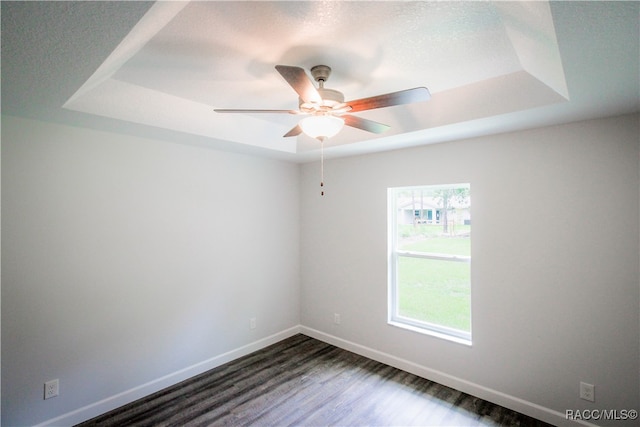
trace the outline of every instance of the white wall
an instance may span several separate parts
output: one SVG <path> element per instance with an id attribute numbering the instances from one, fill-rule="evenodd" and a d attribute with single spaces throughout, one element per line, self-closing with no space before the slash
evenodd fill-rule
<path id="1" fill-rule="evenodd" d="M 318 164 L 304 164 L 301 173 L 301 220 L 302 324 L 311 331 L 339 343 L 421 368 L 460 388 L 496 399 L 557 422 L 567 409 L 638 409 L 640 365 L 639 199 L 639 116 L 626 116 L 356 157 L 325 161 L 325 197 L 318 196 Z M 472 311 L 473 347 L 469 347 L 387 325 L 387 219 L 386 190 L 390 186 L 470 182 L 472 194 Z M 595 384 L 596 404 L 578 399 L 579 381 Z M 333 324 L 333 313 L 341 314 L 341 325 Z"/>
<path id="2" fill-rule="evenodd" d="M 331 160 L 325 163 L 326 196 L 319 197 L 319 164 L 296 165 L 205 149 L 8 117 L 2 120 L 2 425 L 34 424 L 73 411 L 132 390 L 175 373 L 212 360 L 216 361 L 298 326 L 356 348 L 367 349 L 442 376 L 438 379 L 507 403 L 523 402 L 517 409 L 541 409 L 536 415 L 575 409 L 636 408 L 640 397 L 639 163 L 638 116 L 627 116 L 371 155 Z M 386 325 L 386 187 L 393 186 L 471 181 L 473 198 L 473 347 L 467 347 Z M 42 382 L 55 378 L 61 380 L 61 396 L 43 401 Z M 597 385 L 594 405 L 577 398 L 580 380 Z M 250 331 L 247 319 L 256 316 L 259 328 Z M 342 314 L 341 325 L 332 324 L 335 312 Z"/>
<path id="3" fill-rule="evenodd" d="M 2 133 L 2 425 L 28 425 L 47 420 L 135 388 L 299 325 L 299 194 L 298 165 L 211 150 L 3 116 Z M 55 378 L 60 379 L 60 397 L 43 401 L 43 382 Z M 257 317 L 257 329 L 249 329 L 249 318 Z"/>

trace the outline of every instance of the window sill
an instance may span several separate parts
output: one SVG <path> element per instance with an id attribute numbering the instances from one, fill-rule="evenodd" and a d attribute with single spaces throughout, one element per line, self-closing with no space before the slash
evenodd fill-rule
<path id="1" fill-rule="evenodd" d="M 427 335 L 442 339 L 464 345 L 471 347 L 472 345 L 472 341 L 468 339 L 463 338 L 454 336 L 439 332 L 424 328 L 418 327 L 411 325 L 391 320 L 387 322 L 389 325 L 407 330 L 425 335 Z"/>

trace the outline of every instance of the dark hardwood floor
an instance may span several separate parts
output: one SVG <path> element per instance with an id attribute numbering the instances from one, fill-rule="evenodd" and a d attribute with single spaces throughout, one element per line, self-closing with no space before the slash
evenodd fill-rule
<path id="1" fill-rule="evenodd" d="M 81 424 L 82 426 L 375 426 L 550 426 L 545 423 L 477 398 L 303 335 L 297 335 L 266 348 L 209 371 Z"/>

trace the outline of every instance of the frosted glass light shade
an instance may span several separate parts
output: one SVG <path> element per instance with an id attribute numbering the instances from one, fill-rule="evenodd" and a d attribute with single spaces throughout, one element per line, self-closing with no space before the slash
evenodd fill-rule
<path id="1" fill-rule="evenodd" d="M 342 128 L 344 124 L 344 120 L 334 116 L 325 115 L 327 116 L 311 116 L 304 119 L 299 122 L 300 127 L 304 133 L 314 138 L 325 137 L 330 138 L 336 135 Z"/>

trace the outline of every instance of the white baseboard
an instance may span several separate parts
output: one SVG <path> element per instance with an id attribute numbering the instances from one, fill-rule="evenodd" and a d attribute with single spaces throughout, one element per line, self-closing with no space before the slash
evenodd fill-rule
<path id="1" fill-rule="evenodd" d="M 483 399 L 560 427 L 571 427 L 580 426 L 597 427 L 596 425 L 583 421 L 566 420 L 565 414 L 450 375 L 347 340 L 307 327 L 299 325 L 222 354 L 141 385 L 41 423 L 35 427 L 70 425 L 77 424 L 132 402 L 197 375 L 300 333 L 374 360 Z"/>
<path id="2" fill-rule="evenodd" d="M 572 427 L 581 426 L 598 427 L 583 420 L 567 420 L 565 414 L 536 404 L 465 380 L 397 357 L 308 327 L 301 326 L 300 333 L 371 359 L 466 393 L 554 425 L 561 427 Z"/>
<path id="3" fill-rule="evenodd" d="M 241 347 L 219 355 L 133 388 L 70 412 L 48 420 L 35 426 L 68 426 L 77 424 L 127 404 L 214 368 L 261 349 L 297 334 L 301 332 L 301 326 L 296 326 Z"/>

